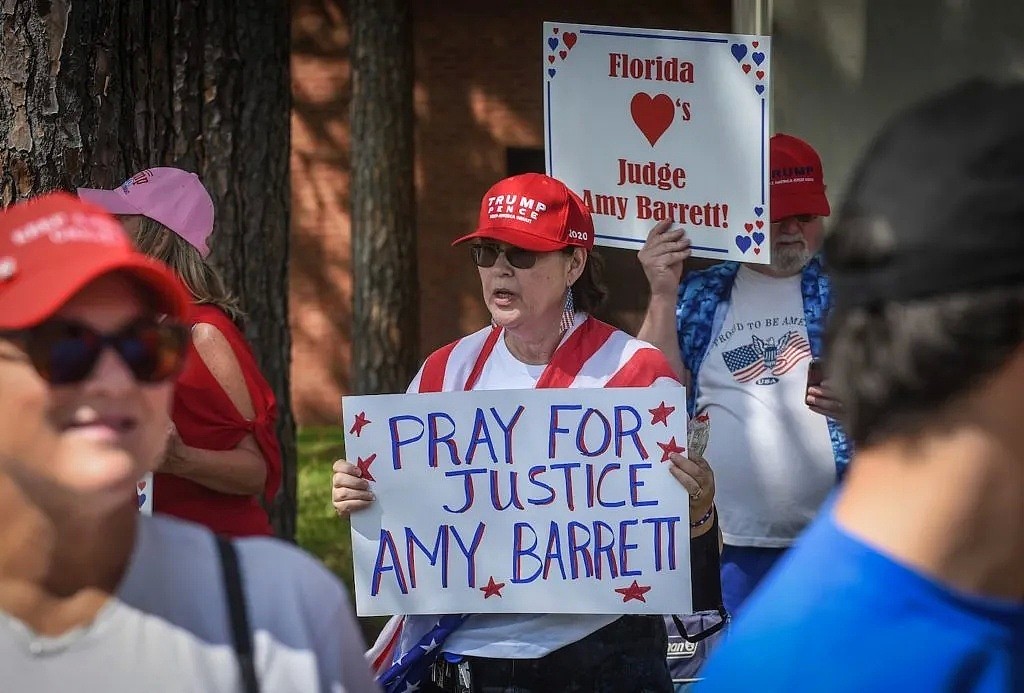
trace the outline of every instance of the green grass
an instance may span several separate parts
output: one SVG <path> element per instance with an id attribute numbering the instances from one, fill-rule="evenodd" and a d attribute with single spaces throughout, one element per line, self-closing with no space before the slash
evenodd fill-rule
<path id="1" fill-rule="evenodd" d="M 339 427 L 306 427 L 299 431 L 297 440 L 299 457 L 298 478 L 298 510 L 296 539 L 298 544 L 315 555 L 347 585 L 350 595 L 354 594 L 350 527 L 348 519 L 338 517 L 331 504 L 331 477 L 333 461 L 344 456 L 343 430 Z M 387 619 L 382 617 L 359 618 L 367 644 L 371 644 Z"/>

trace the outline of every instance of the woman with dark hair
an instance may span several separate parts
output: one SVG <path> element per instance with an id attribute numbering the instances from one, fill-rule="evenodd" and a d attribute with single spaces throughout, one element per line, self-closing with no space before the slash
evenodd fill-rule
<path id="1" fill-rule="evenodd" d="M 214 223 L 213 199 L 194 173 L 165 167 L 143 170 L 114 190 L 78 189 L 79 196 L 118 215 L 140 251 L 172 267 L 194 298 L 189 317 L 192 339 L 188 363 L 176 382 L 172 415 L 174 426 L 164 462 L 154 479 L 154 511 L 198 522 L 221 534 L 236 536 L 273 534 L 264 504 L 271 503 L 280 485 L 281 462 L 276 430 L 276 401 L 240 328 L 243 312 L 214 267 L 207 260 Z"/>
<path id="2" fill-rule="evenodd" d="M 408 389 L 410 393 L 468 390 L 680 386 L 664 356 L 655 348 L 592 317 L 606 293 L 600 282 L 600 264 L 593 253 L 594 231 L 592 218 L 583 201 L 562 183 L 545 175 L 525 174 L 498 182 L 483 198 L 477 230 L 454 243 L 468 243 L 493 324 L 431 354 Z M 392 623 L 394 651 L 375 657 L 386 665 L 380 680 L 387 691 L 419 686 L 425 677 L 445 691 L 566 691 L 571 690 L 672 691 L 672 684 L 666 663 L 667 633 L 661 614 L 638 615 L 552 614 L 482 614 L 447 617 L 410 616 Z M 706 461 L 672 454 L 670 472 L 688 490 L 692 564 L 717 566 L 717 560 L 703 561 L 707 554 L 718 556 L 714 505 L 714 476 Z M 340 459 L 335 465 L 333 500 L 339 515 L 365 510 L 374 499 L 357 466 Z M 695 609 L 717 607 L 718 570 L 712 567 L 693 578 Z M 439 657 L 425 672 L 424 651 Z"/>

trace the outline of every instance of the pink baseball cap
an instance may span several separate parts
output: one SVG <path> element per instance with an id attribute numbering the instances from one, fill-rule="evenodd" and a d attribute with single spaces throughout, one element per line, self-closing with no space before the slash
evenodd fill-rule
<path id="1" fill-rule="evenodd" d="M 584 202 L 561 181 L 543 174 L 525 173 L 502 180 L 491 187 L 482 199 L 477 230 L 454 241 L 453 246 L 478 237 L 502 241 L 518 247 L 539 252 L 555 251 L 568 246 L 579 246 L 591 250 L 594 245 L 594 229 L 592 217 Z"/>
<path id="2" fill-rule="evenodd" d="M 80 198 L 103 208 L 111 214 L 146 216 L 166 226 L 198 250 L 203 258 L 209 255 L 208 239 L 213 230 L 214 210 L 212 198 L 195 173 L 171 167 L 156 167 L 138 172 L 113 190 L 81 188 L 77 191 Z"/>

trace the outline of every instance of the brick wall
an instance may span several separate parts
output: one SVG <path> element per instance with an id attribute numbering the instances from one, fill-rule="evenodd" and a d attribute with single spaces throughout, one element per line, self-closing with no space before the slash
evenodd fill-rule
<path id="1" fill-rule="evenodd" d="M 731 0 L 621 2 L 617 0 L 564 1 L 553 11 L 553 3 L 535 1 L 501 4 L 457 0 L 415 3 L 416 117 L 416 178 L 422 354 L 483 325 L 487 320 L 476 277 L 465 250 L 449 248 L 450 241 L 473 228 L 480 198 L 491 184 L 507 175 L 507 148 L 542 148 L 541 34 L 543 21 L 714 31 L 729 31 Z M 349 382 L 351 326 L 350 230 L 348 213 L 349 93 L 348 40 L 344 4 L 333 0 L 296 0 L 293 4 L 292 229 L 291 304 L 293 339 L 293 399 L 299 424 L 334 423 Z M 604 317 L 629 328 L 637 325 L 646 290 L 633 251 L 605 250 L 612 301 Z"/>

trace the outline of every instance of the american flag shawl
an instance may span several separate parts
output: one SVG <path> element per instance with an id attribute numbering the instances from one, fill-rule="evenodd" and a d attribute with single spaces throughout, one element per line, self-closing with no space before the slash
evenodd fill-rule
<path id="1" fill-rule="evenodd" d="M 665 357 L 657 349 L 587 315 L 579 313 L 537 382 L 536 388 L 640 387 L 680 385 Z M 366 656 L 386 693 L 405 693 L 419 690 L 430 666 L 440 653 L 445 639 L 468 619 L 468 614 L 451 614 L 442 616 L 393 617 Z M 429 356 L 408 389 L 410 393 L 445 392 L 475 389 L 485 365 L 504 330 L 497 327 L 488 327 L 445 346 Z M 402 642 L 409 644 L 402 652 Z"/>

